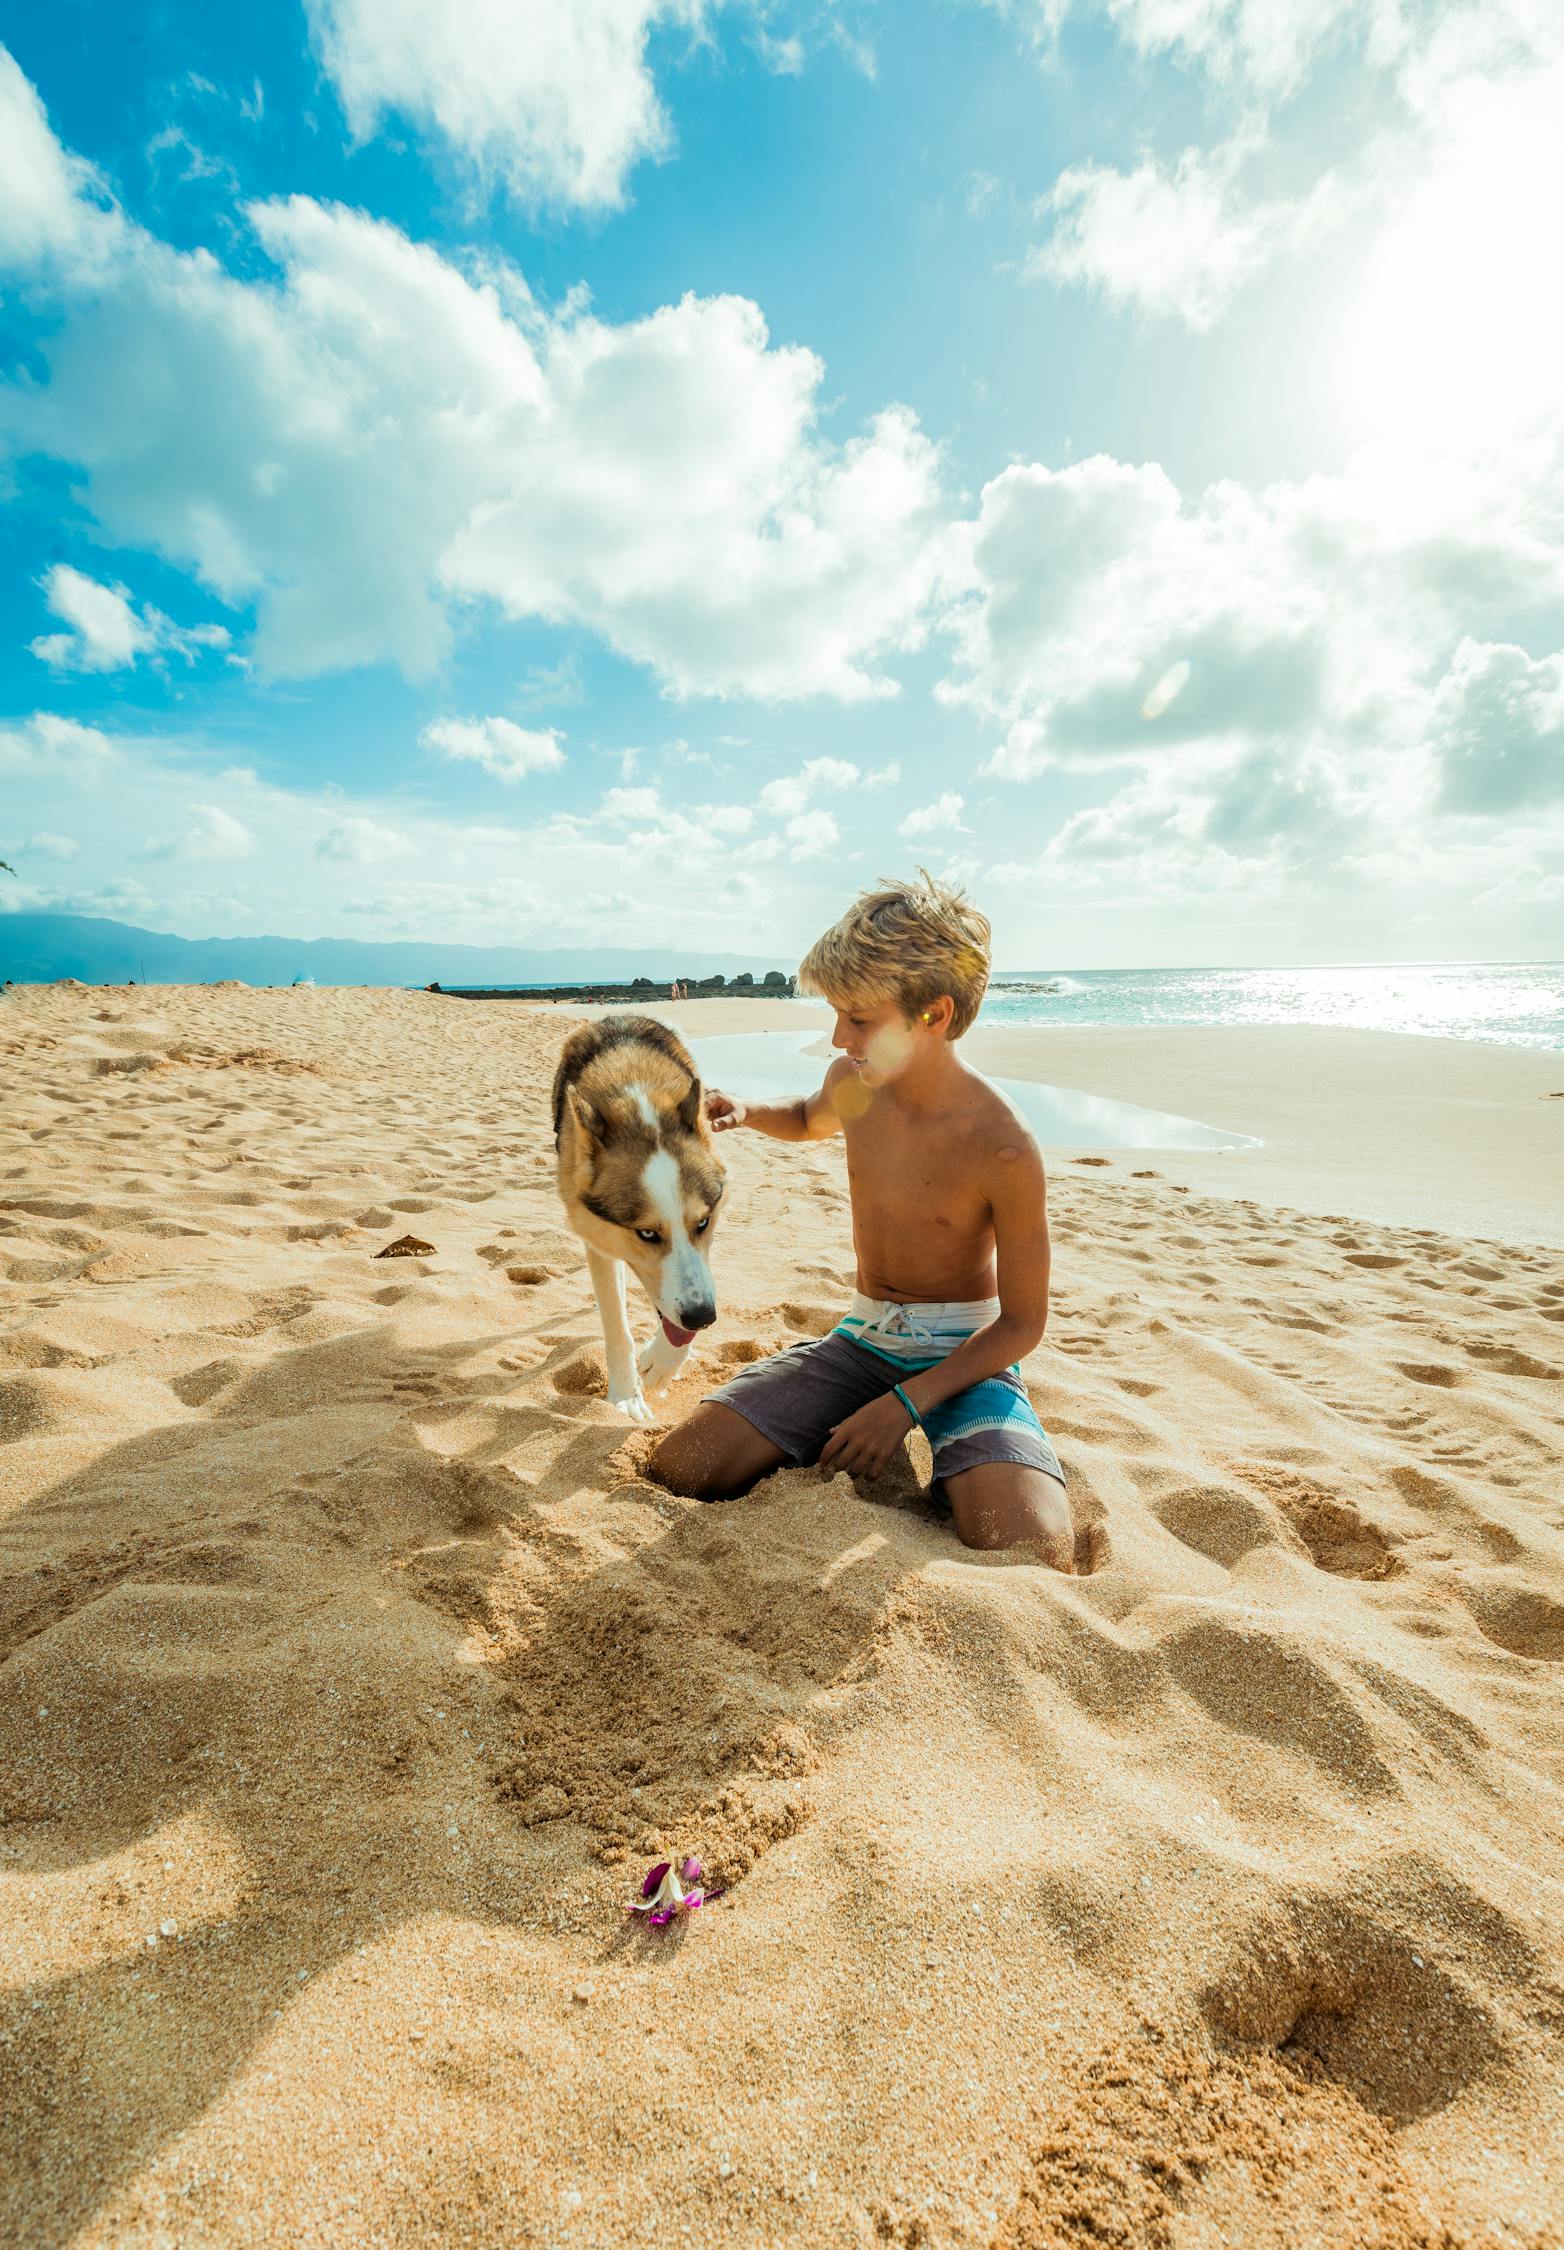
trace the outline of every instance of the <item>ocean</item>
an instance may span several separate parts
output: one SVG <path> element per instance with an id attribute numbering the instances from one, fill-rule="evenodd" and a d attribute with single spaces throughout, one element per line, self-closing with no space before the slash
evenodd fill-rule
<path id="1" fill-rule="evenodd" d="M 991 985 L 979 1022 L 987 1026 L 1279 1025 L 1320 1024 L 1564 1051 L 1564 963 L 1538 963 L 1447 963 L 1329 967 L 1000 972 Z"/>

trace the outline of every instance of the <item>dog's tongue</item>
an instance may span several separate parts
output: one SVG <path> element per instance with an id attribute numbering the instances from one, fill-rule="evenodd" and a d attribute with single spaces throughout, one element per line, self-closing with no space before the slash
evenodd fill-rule
<path id="1" fill-rule="evenodd" d="M 695 1331 L 687 1330 L 676 1325 L 665 1315 L 661 1315 L 661 1322 L 666 1336 L 674 1347 L 681 1349 L 689 1345 L 694 1339 Z"/>

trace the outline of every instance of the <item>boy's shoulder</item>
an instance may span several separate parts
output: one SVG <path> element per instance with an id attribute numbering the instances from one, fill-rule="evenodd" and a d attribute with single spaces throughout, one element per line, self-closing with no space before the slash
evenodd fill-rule
<path id="1" fill-rule="evenodd" d="M 965 1120 L 974 1157 L 1011 1165 L 1020 1159 L 1027 1164 L 1041 1164 L 1041 1149 L 1033 1130 L 1009 1096 L 999 1086 L 968 1065 L 969 1099 Z"/>
<path id="2" fill-rule="evenodd" d="M 1037 1136 L 1006 1091 L 965 1063 L 965 1098 L 961 1112 L 961 1125 L 974 1153 L 995 1156 L 1042 1156 Z"/>

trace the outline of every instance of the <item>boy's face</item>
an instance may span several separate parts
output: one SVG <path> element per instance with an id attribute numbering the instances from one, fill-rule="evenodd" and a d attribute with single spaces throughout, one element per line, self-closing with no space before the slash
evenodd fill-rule
<path id="1" fill-rule="evenodd" d="M 872 1005 L 861 1003 L 837 1007 L 832 1043 L 853 1065 L 868 1086 L 892 1080 L 904 1070 L 928 1032 L 917 1019 L 909 1019 L 895 1002 Z"/>

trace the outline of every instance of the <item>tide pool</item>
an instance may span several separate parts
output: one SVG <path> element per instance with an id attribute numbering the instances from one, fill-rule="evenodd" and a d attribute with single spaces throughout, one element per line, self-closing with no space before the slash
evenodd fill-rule
<path id="1" fill-rule="evenodd" d="M 1015 1105 L 1045 1145 L 1093 1149 L 1223 1151 L 1259 1146 L 1255 1138 L 1175 1115 L 1061 1087 L 1008 1078 L 992 1080 Z M 831 1055 L 827 1040 L 812 1032 L 774 1031 L 720 1035 L 688 1043 L 704 1083 L 746 1100 L 768 1101 L 803 1095 L 819 1084 Z"/>

